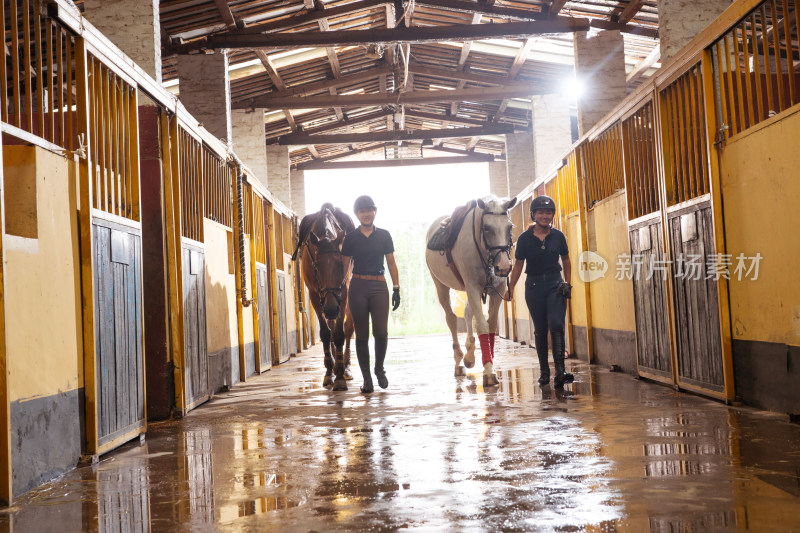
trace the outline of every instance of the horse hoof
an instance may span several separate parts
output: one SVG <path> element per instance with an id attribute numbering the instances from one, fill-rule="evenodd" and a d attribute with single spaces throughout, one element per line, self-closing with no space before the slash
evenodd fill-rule
<path id="1" fill-rule="evenodd" d="M 333 386 L 332 390 L 335 391 L 347 391 L 348 389 L 345 379 L 339 378 L 338 378 L 333 382 Z"/>
<path id="2" fill-rule="evenodd" d="M 475 359 L 469 360 L 465 358 L 463 362 L 464 362 L 464 366 L 467 368 L 473 368 L 475 364 Z"/>
<path id="3" fill-rule="evenodd" d="M 348 380 L 353 380 L 353 376 L 351 372 L 349 367 L 344 369 L 344 379 L 350 381 Z"/>
<path id="4" fill-rule="evenodd" d="M 328 387 L 332 385 L 333 383 L 333 377 L 328 375 L 325 375 L 323 379 L 323 387 Z"/>
<path id="5" fill-rule="evenodd" d="M 464 367 L 460 365 L 455 368 L 455 374 L 453 374 L 457 377 L 466 375 L 466 371 Z"/>
<path id="6" fill-rule="evenodd" d="M 497 386 L 499 383 L 499 381 L 496 375 L 497 374 L 492 373 L 490 374 L 484 374 L 483 379 L 483 386 L 486 387 Z"/>

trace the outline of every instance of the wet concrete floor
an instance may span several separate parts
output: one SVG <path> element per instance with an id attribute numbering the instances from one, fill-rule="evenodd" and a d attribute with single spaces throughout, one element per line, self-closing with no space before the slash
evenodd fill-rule
<path id="1" fill-rule="evenodd" d="M 102 457 L 98 465 L 82 467 L 20 498 L 13 507 L 0 511 L 0 531 L 126 531 L 278 531 L 282 532 L 375 531 L 657 531 L 800 531 L 800 428 L 778 415 L 719 403 L 575 361 L 569 362 L 577 381 L 562 392 L 537 387 L 538 367 L 532 349 L 498 338 L 496 365 L 501 386 L 484 391 L 479 372 L 455 379 L 448 336 L 390 339 L 388 370 L 390 388 L 365 397 L 359 393 L 360 375 L 347 392 L 335 393 L 322 389 L 322 359 L 319 345 L 284 364 L 217 397 L 182 420 L 150 425 L 145 444 L 133 443 Z"/>

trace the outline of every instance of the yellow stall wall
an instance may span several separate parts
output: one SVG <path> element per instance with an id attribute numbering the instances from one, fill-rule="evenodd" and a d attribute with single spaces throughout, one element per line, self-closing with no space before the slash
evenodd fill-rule
<path id="1" fill-rule="evenodd" d="M 6 334 L 9 393 L 11 405 L 13 486 L 17 495 L 74 466 L 81 453 L 81 434 L 82 340 L 80 314 L 80 284 L 77 215 L 74 163 L 59 155 L 31 146 L 4 146 L 3 153 L 7 234 L 5 239 L 6 251 Z"/>
<path id="2" fill-rule="evenodd" d="M 209 361 L 209 378 L 212 390 L 215 392 L 240 380 L 239 367 L 235 271 L 233 239 L 231 229 L 204 218 L 205 253 L 207 342 Z"/>
<path id="3" fill-rule="evenodd" d="M 720 152 L 721 191 L 723 200 L 726 248 L 731 260 L 729 286 L 736 394 L 750 405 L 792 413 L 800 413 L 800 394 L 797 387 L 800 375 L 800 285 L 796 281 L 800 255 L 799 239 L 796 232 L 800 225 L 800 182 L 798 175 L 800 156 L 796 140 L 800 134 L 800 110 L 796 106 L 793 111 L 771 118 L 728 142 Z M 736 270 L 740 253 L 745 268 L 740 277 Z M 758 277 L 754 279 L 755 271 L 747 275 L 746 268 L 758 263 Z M 753 259 L 758 253 L 763 258 L 759 261 Z"/>
<path id="4" fill-rule="evenodd" d="M 256 373 L 255 360 L 256 355 L 255 345 L 253 308 L 255 304 L 250 305 L 242 308 L 243 332 L 243 343 L 245 351 L 246 376 L 250 376 Z M 251 238 L 245 235 L 245 253 L 246 277 L 246 290 L 247 298 L 253 299 L 253 284 L 251 264 Z"/>
<path id="5" fill-rule="evenodd" d="M 595 250 L 609 265 L 604 277 L 590 282 L 590 294 L 595 362 L 599 364 L 617 364 L 625 371 L 633 373 L 637 372 L 636 361 L 635 332 L 635 312 L 632 280 L 615 280 L 618 257 L 622 254 L 630 254 L 630 247 L 627 221 L 627 201 L 625 191 L 620 191 L 596 204 L 593 209 L 594 223 L 590 225 L 589 242 L 595 243 Z"/>
<path id="6" fill-rule="evenodd" d="M 588 356 L 587 352 L 586 329 L 587 325 L 586 310 L 585 286 L 579 275 L 579 257 L 582 252 L 580 218 L 577 212 L 566 218 L 564 233 L 567 240 L 572 269 L 570 282 L 573 286 L 568 311 L 568 318 L 572 324 L 572 328 L 569 351 L 586 360 Z"/>

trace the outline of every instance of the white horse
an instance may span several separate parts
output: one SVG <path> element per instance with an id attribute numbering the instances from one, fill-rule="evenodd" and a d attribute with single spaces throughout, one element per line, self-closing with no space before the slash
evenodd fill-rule
<path id="1" fill-rule="evenodd" d="M 467 214 L 449 253 L 426 249 L 426 261 L 435 285 L 438 299 L 445 312 L 447 324 L 452 334 L 455 365 L 455 375 L 464 375 L 465 371 L 461 365 L 462 359 L 466 368 L 473 368 L 475 345 L 470 314 L 474 315 L 482 356 L 484 386 L 498 385 L 498 381 L 493 367 L 495 337 L 498 331 L 498 317 L 499 307 L 505 293 L 507 278 L 511 270 L 510 252 L 512 244 L 511 229 L 512 225 L 508 212 L 516 203 L 516 198 L 504 200 L 491 196 L 477 201 Z M 450 305 L 449 289 L 466 291 L 471 312 L 466 312 L 468 332 L 466 343 L 467 354 L 462 353 L 458 339 L 457 319 Z M 428 242 L 446 217 L 441 217 L 432 224 L 427 235 Z M 482 303 L 488 295 L 489 313 L 488 319 L 484 316 Z M 448 256 L 452 258 L 454 268 L 449 265 Z"/>

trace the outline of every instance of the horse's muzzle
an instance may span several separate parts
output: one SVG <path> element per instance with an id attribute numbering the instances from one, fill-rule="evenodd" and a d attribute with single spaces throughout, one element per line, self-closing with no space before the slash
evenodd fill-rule
<path id="1" fill-rule="evenodd" d="M 331 305 L 329 306 L 324 306 L 323 313 L 324 317 L 328 320 L 334 320 L 338 317 L 340 309 L 339 305 Z"/>

